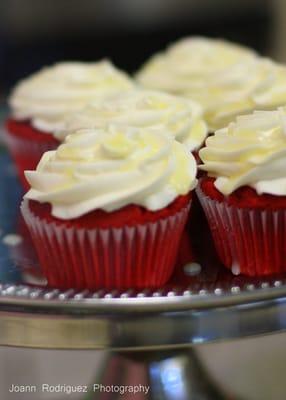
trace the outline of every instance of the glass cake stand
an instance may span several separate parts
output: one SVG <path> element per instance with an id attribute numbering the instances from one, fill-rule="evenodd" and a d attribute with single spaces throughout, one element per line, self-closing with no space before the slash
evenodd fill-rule
<path id="1" fill-rule="evenodd" d="M 136 395 L 135 399 L 174 399 L 181 400 L 224 399 L 229 397 L 222 395 L 204 372 L 195 353 L 196 346 L 211 341 L 245 337 L 280 331 L 286 329 L 286 275 L 255 279 L 233 275 L 218 263 L 207 229 L 203 229 L 204 222 L 194 223 L 190 233 L 193 237 L 195 261 L 182 262 L 182 257 L 171 280 L 165 287 L 154 290 L 147 289 L 137 292 L 131 288 L 125 292 L 100 290 L 94 292 L 69 290 L 65 291 L 46 287 L 46 283 L 40 272 L 36 257 L 25 226 L 18 211 L 22 195 L 21 189 L 16 177 L 14 168 L 5 150 L 0 153 L 0 345 L 57 349 L 107 349 L 109 356 L 98 375 L 96 382 L 121 385 L 128 383 L 136 369 L 137 384 L 149 383 L 151 389 L 147 395 Z M 115 393 L 100 395 L 91 391 L 86 399 L 118 399 L 123 397 Z"/>

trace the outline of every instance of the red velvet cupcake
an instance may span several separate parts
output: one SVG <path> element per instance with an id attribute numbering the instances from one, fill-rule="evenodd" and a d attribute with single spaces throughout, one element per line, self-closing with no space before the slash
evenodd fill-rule
<path id="1" fill-rule="evenodd" d="M 61 63 L 45 68 L 20 82 L 13 91 L 9 101 L 12 113 L 6 124 L 6 142 L 17 168 L 20 179 L 24 187 L 29 188 L 24 175 L 24 169 L 34 170 L 45 151 L 56 149 L 60 142 L 53 134 L 63 128 L 65 119 L 68 114 L 79 111 L 89 102 L 94 99 L 113 95 L 123 90 L 127 90 L 133 87 L 131 80 L 122 72 L 116 69 L 113 65 L 106 61 L 95 63 Z"/>
<path id="2" fill-rule="evenodd" d="M 45 153 L 36 171 L 31 171 L 26 174 L 32 188 L 26 195 L 22 205 L 22 213 L 29 228 L 37 251 L 42 269 L 50 287 L 86 289 L 111 288 L 121 289 L 132 288 L 157 287 L 166 283 L 173 271 L 180 239 L 186 222 L 190 206 L 191 190 L 196 182 L 196 165 L 193 157 L 184 146 L 174 141 L 164 132 L 156 130 L 156 134 L 149 129 L 132 129 L 112 126 L 103 130 L 78 131 L 69 136 L 56 152 Z"/>
<path id="3" fill-rule="evenodd" d="M 17 168 L 18 175 L 22 185 L 26 189 L 30 188 L 24 175 L 24 171 L 36 169 L 42 155 L 47 151 L 56 149 L 60 143 L 53 135 L 39 130 L 33 127 L 30 121 L 19 121 L 11 118 L 6 121 L 6 130 L 5 141 L 9 149 L 14 162 Z"/>
<path id="4" fill-rule="evenodd" d="M 146 88 L 161 90 L 194 100 L 202 105 L 204 117 L 209 127 L 209 134 L 233 121 L 237 115 L 248 112 L 256 108 L 258 101 L 265 102 L 265 90 L 271 89 L 273 82 L 279 84 L 281 80 L 270 62 L 262 59 L 253 50 L 225 40 L 203 37 L 190 36 L 181 39 L 171 44 L 165 49 L 154 55 L 144 64 L 135 76 L 140 85 Z M 285 104 L 285 97 L 280 95 L 284 99 L 278 104 Z"/>
<path id="5" fill-rule="evenodd" d="M 202 177 L 196 190 L 207 217 L 219 257 L 225 266 L 231 269 L 234 274 L 245 274 L 251 276 L 275 274 L 286 272 L 286 143 L 285 127 L 286 123 L 286 117 L 283 110 L 275 111 L 256 112 L 250 115 L 238 117 L 235 123 L 230 124 L 227 128 L 217 131 L 214 136 L 207 139 L 206 147 L 200 151 L 200 156 L 203 162 L 201 169 L 208 172 L 209 176 Z"/>

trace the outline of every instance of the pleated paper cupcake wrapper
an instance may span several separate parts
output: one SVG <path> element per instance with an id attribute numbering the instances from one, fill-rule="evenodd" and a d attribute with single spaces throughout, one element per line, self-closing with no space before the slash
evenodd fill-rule
<path id="1" fill-rule="evenodd" d="M 33 241 L 37 251 L 42 271 L 48 282 L 48 286 L 66 289 L 70 288 L 83 289 L 91 289 L 108 288 L 125 289 L 129 288 L 140 289 L 148 287 L 159 287 L 167 282 L 173 272 L 180 239 L 188 214 L 190 205 L 183 208 L 174 215 L 154 222 L 130 227 L 103 229 L 77 229 L 66 223 L 48 222 L 35 215 L 30 209 L 28 201 L 24 200 L 22 204 L 22 213 L 32 236 Z"/>
<path id="2" fill-rule="evenodd" d="M 240 208 L 228 205 L 226 203 L 211 199 L 198 186 L 197 193 L 206 214 L 216 249 L 222 263 L 236 275 L 243 274 L 250 276 L 260 276 L 265 275 L 278 274 L 286 271 L 286 210 L 268 210 Z"/>
<path id="3" fill-rule="evenodd" d="M 18 175 L 21 183 L 24 189 L 29 189 L 29 185 L 25 177 L 24 172 L 26 170 L 35 170 L 42 156 L 46 151 L 54 150 L 58 147 L 56 144 L 49 141 L 45 142 L 38 142 L 19 137 L 10 133 L 6 130 L 4 134 L 4 139 L 7 146 L 11 155 L 16 166 Z"/>

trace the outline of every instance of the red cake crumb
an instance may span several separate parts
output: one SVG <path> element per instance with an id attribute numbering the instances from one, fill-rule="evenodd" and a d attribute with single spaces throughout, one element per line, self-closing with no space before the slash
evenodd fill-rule
<path id="1" fill-rule="evenodd" d="M 29 120 L 23 121 L 18 121 L 14 119 L 10 118 L 6 122 L 6 127 L 10 133 L 23 139 L 39 142 L 37 143 L 42 142 L 46 143 L 48 142 L 52 144 L 58 145 L 61 143 L 50 133 L 43 132 L 37 129 L 32 126 Z"/>
<path id="2" fill-rule="evenodd" d="M 215 178 L 203 177 L 200 181 L 200 186 L 202 190 L 205 194 L 211 198 L 220 202 L 224 201 L 228 204 L 240 208 L 248 208 L 277 210 L 278 209 L 286 209 L 286 196 L 279 196 L 268 194 L 263 194 L 259 195 L 252 187 L 246 186 L 239 188 L 232 193 L 228 196 L 224 196 L 221 192 L 218 191 L 214 185 Z"/>
<path id="3" fill-rule="evenodd" d="M 10 153 L 16 165 L 19 178 L 25 190 L 29 190 L 29 185 L 24 175 L 24 170 L 35 170 L 43 154 L 47 151 L 54 150 L 58 147 L 60 143 L 52 134 L 43 132 L 34 128 L 29 121 L 18 121 L 11 118 L 6 121 L 6 134 L 5 136 L 7 145 Z"/>
<path id="4" fill-rule="evenodd" d="M 80 229 L 81 228 L 91 229 L 96 227 L 101 228 L 113 228 L 125 226 L 132 226 L 149 222 L 154 222 L 177 213 L 189 203 L 191 199 L 191 194 L 180 196 L 168 206 L 158 211 L 149 211 L 143 207 L 132 204 L 112 212 L 107 212 L 103 210 L 96 210 L 75 219 L 69 220 L 64 220 L 51 216 L 51 205 L 47 203 L 42 204 L 36 201 L 30 200 L 29 203 L 30 208 L 33 213 L 48 222 L 55 222 L 60 224 L 76 226 Z"/>

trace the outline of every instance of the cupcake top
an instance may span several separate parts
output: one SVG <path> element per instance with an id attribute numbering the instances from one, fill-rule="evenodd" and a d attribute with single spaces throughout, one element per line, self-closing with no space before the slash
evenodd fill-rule
<path id="1" fill-rule="evenodd" d="M 143 128 L 139 129 L 119 126 L 109 126 L 103 129 L 86 129 L 80 130 L 67 137 L 65 142 L 55 151 L 51 151 L 44 154 L 36 170 L 26 172 L 26 176 L 32 188 L 24 197 L 43 203 L 50 203 L 52 207 L 52 215 L 61 219 L 73 219 L 97 209 L 108 211 L 116 210 L 130 204 L 135 204 L 153 211 L 166 207 L 180 195 L 185 195 L 196 186 L 196 163 L 191 153 L 181 144 L 173 139 L 164 129 L 155 131 L 151 128 Z"/>
<path id="2" fill-rule="evenodd" d="M 205 118 L 211 131 L 222 128 L 234 120 L 237 115 L 245 114 L 257 109 L 272 109 L 286 103 L 286 68 L 268 60 L 261 58 L 254 52 L 246 48 L 225 41 L 195 37 L 181 40 L 168 48 L 165 52 L 154 56 L 143 68 L 136 77 L 143 86 L 163 89 L 167 91 L 189 97 L 197 101 L 202 105 Z"/>
<path id="3" fill-rule="evenodd" d="M 192 97 L 196 99 L 204 108 L 204 117 L 209 124 L 212 131 L 225 127 L 231 122 L 235 120 L 236 116 L 250 113 L 255 110 L 272 110 L 286 103 L 286 68 L 267 59 L 263 58 L 252 59 L 247 61 L 236 70 L 229 71 L 229 75 L 225 74 L 225 81 L 214 85 L 203 91 L 195 93 Z"/>
<path id="4" fill-rule="evenodd" d="M 103 60 L 95 63 L 71 62 L 62 62 L 43 69 L 18 83 L 12 92 L 9 101 L 11 107 L 13 119 L 22 120 L 30 120 L 32 125 L 36 128 L 42 131 L 51 133 L 55 130 L 63 128 L 63 121 L 68 113 L 76 112 L 83 108 L 86 104 L 94 99 L 111 96 L 125 90 L 132 88 L 134 84 L 125 73 L 115 68 L 110 61 Z"/>
<path id="5" fill-rule="evenodd" d="M 207 134 L 207 128 L 206 124 L 202 119 L 202 109 L 198 104 L 190 100 L 160 92 L 145 90 L 131 90 L 111 98 L 95 101 L 80 112 L 69 116 L 66 121 L 64 130 L 58 131 L 55 135 L 59 140 L 63 141 L 66 136 L 75 130 L 86 128 L 104 128 L 111 124 L 141 128 L 154 127 L 165 129 L 177 140 L 185 145 L 191 151 L 198 149 L 203 143 Z"/>
<path id="6" fill-rule="evenodd" d="M 208 138 L 206 142 L 206 147 L 200 151 L 200 157 L 204 164 L 200 168 L 205 171 L 207 171 L 209 176 L 216 178 L 215 183 L 215 187 L 223 194 L 227 196 L 240 187 L 245 186 L 249 186 L 255 189 L 258 194 L 265 193 L 275 195 L 286 195 L 286 115 L 285 110 L 280 109 L 276 111 L 257 111 L 252 114 L 238 117 L 235 122 L 231 123 L 228 127 L 217 131 L 214 136 Z"/>
<path id="7" fill-rule="evenodd" d="M 223 80 L 223 76 L 232 68 L 242 64 L 247 60 L 251 60 L 257 57 L 255 52 L 247 48 L 223 40 L 200 37 L 187 37 L 172 44 L 163 52 L 154 55 L 143 66 L 137 75 L 137 79 L 143 86 L 160 89 L 174 93 L 184 94 L 188 94 L 195 90 L 206 87 L 208 82 Z"/>

